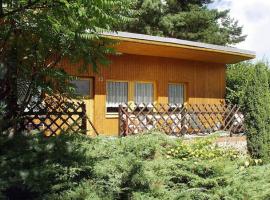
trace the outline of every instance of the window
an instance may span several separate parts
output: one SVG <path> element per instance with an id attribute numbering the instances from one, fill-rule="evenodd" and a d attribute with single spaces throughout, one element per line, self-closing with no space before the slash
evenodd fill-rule
<path id="1" fill-rule="evenodd" d="M 154 88 L 152 83 L 141 83 L 137 82 L 136 84 L 135 82 L 135 103 L 139 104 L 144 103 L 144 104 L 148 104 L 153 102 L 153 98 L 154 94 L 153 88 Z"/>
<path id="2" fill-rule="evenodd" d="M 184 102 L 184 85 L 182 84 L 169 84 L 168 91 L 169 104 L 172 106 L 175 105 L 182 105 Z"/>
<path id="3" fill-rule="evenodd" d="M 126 82 L 120 82 L 108 81 L 106 87 L 107 95 L 106 102 L 106 106 L 107 112 L 118 112 L 118 108 L 120 104 L 129 102 L 128 101 L 128 83 Z"/>
<path id="4" fill-rule="evenodd" d="M 75 92 L 79 95 L 83 97 L 90 97 L 91 99 L 93 93 L 92 89 L 93 83 L 93 79 L 91 78 L 87 79 L 80 79 L 71 81 L 71 83 L 75 85 L 76 86 L 76 90 Z"/>

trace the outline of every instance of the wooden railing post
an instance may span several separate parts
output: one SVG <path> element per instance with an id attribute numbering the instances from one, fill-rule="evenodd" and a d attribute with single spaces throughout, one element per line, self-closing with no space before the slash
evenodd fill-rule
<path id="1" fill-rule="evenodd" d="M 87 130 L 87 123 L 86 108 L 86 104 L 84 102 L 81 104 L 82 108 L 82 115 L 81 113 L 82 117 L 81 115 L 82 119 L 82 123 L 81 128 L 83 133 L 86 134 Z"/>
<path id="2" fill-rule="evenodd" d="M 119 135 L 121 136 L 123 134 L 122 131 L 122 105 L 119 105 L 118 110 L 118 125 Z"/>

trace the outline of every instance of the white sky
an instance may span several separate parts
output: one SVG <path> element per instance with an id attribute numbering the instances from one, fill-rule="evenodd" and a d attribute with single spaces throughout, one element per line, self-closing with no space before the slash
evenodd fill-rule
<path id="1" fill-rule="evenodd" d="M 215 0 L 215 2 L 210 6 L 221 10 L 230 9 L 230 16 L 238 20 L 239 24 L 243 26 L 243 34 L 248 35 L 245 41 L 241 43 L 236 45 L 236 47 L 244 49 L 249 50 L 255 51 L 257 55 L 257 59 L 266 59 L 270 60 L 270 0 Z"/>

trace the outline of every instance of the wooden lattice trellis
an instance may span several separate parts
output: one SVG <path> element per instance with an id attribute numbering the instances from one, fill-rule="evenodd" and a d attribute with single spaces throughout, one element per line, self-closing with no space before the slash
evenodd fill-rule
<path id="1" fill-rule="evenodd" d="M 240 107 L 236 105 L 220 104 L 188 104 L 180 105 L 158 104 L 124 104 L 119 107 L 119 125 L 120 135 L 126 135 L 140 133 L 154 129 L 158 129 L 168 134 L 181 135 L 187 134 L 210 133 L 222 130 L 235 134 L 244 132 L 244 116 L 240 111 Z"/>
<path id="2" fill-rule="evenodd" d="M 84 102 L 75 101 L 65 97 L 59 95 L 49 96 L 47 95 L 41 100 L 32 104 L 29 104 L 24 113 L 24 123 L 25 127 L 29 130 L 38 129 L 45 133 L 47 136 L 56 135 L 62 132 L 62 131 L 83 132 L 86 130 L 86 107 Z"/>

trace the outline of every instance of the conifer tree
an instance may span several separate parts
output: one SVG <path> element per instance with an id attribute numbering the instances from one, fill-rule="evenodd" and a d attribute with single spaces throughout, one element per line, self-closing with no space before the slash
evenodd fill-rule
<path id="1" fill-rule="evenodd" d="M 265 160 L 270 160 L 270 97 L 268 79 L 268 75 L 266 66 L 262 63 L 257 63 L 252 74 L 251 78 L 248 83 L 246 88 L 244 97 L 241 103 L 244 109 L 245 117 L 245 123 L 247 131 L 247 140 L 248 150 L 253 158 L 261 158 Z"/>
<path id="2" fill-rule="evenodd" d="M 122 30 L 125 31 L 146 34 L 171 37 L 176 38 L 222 45 L 235 44 L 244 40 L 246 36 L 242 35 L 242 27 L 238 25 L 238 22 L 232 19 L 229 15 L 229 10 L 219 11 L 216 9 L 210 9 L 209 6 L 214 0 L 137 0 L 136 8 L 138 11 L 137 19 L 123 25 Z"/>

